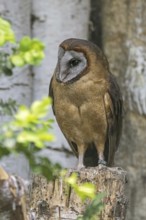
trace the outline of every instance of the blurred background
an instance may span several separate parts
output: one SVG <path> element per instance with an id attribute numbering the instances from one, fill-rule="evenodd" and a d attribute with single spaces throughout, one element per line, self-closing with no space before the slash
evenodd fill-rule
<path id="1" fill-rule="evenodd" d="M 54 70 L 57 60 L 58 45 L 64 40 L 71 37 L 87 39 L 95 43 L 103 50 L 107 57 L 110 65 L 110 70 L 116 77 L 123 93 L 124 105 L 124 110 L 123 121 L 124 119 L 123 131 L 120 146 L 115 159 L 116 166 L 120 166 L 128 172 L 127 196 L 129 200 L 127 220 L 146 220 L 146 27 L 145 23 L 146 19 L 146 0 L 140 0 L 67 0 L 0 0 L 0 15 L 11 23 L 18 39 L 25 35 L 38 38 L 46 45 L 45 54 L 45 58 L 40 66 L 34 67 L 26 66 L 20 69 L 18 68 L 11 77 L 0 75 L 0 99 L 6 101 L 10 98 L 15 99 L 18 104 L 25 104 L 29 106 L 33 101 L 48 95 L 49 82 Z M 51 158 L 53 161 L 61 163 L 65 167 L 76 167 L 76 159 L 72 154 L 68 145 L 55 122 L 53 129 L 57 139 L 44 154 Z M 21 175 L 25 178 L 29 178 L 29 169 L 27 161 L 23 157 L 17 158 L 17 162 L 13 158 L 4 159 L 1 163 L 10 171 Z M 5 121 L 7 116 L 1 115 L 0 120 Z M 52 112 L 49 117 L 53 117 Z"/>

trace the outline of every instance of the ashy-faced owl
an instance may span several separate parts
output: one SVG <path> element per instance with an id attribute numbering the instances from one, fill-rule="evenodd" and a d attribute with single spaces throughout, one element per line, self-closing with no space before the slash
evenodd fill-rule
<path id="1" fill-rule="evenodd" d="M 53 98 L 53 110 L 60 128 L 67 140 L 73 151 L 78 158 L 78 168 L 85 166 L 96 166 L 99 164 L 103 164 L 108 166 L 112 166 L 114 162 L 114 156 L 119 144 L 119 140 L 121 135 L 122 121 L 122 99 L 119 87 L 114 76 L 110 73 L 107 60 L 100 49 L 94 44 L 88 41 L 80 39 L 67 39 L 60 44 L 59 48 L 57 65 L 50 83 L 49 95 Z"/>

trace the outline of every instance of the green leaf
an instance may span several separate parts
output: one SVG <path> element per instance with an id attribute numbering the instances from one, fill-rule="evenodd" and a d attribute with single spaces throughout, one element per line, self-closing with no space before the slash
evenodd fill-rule
<path id="1" fill-rule="evenodd" d="M 88 198 L 93 199 L 95 196 L 95 185 L 91 183 L 87 182 L 86 182 L 82 184 L 78 185 L 77 180 L 77 173 L 72 173 L 71 176 L 66 178 L 65 180 L 75 191 L 79 197 L 83 200 L 87 199 Z"/>
<path id="2" fill-rule="evenodd" d="M 4 68 L 3 66 L 3 70 L 6 76 L 12 76 L 13 72 L 12 73 L 12 69 L 8 68 L 5 66 Z"/>
<path id="3" fill-rule="evenodd" d="M 31 112 L 36 115 L 39 117 L 37 118 L 41 118 L 45 116 L 48 112 L 51 102 L 51 98 L 49 97 L 45 97 L 45 99 L 44 97 L 40 103 L 40 101 L 36 101 L 32 104 L 31 108 Z"/>
<path id="4" fill-rule="evenodd" d="M 28 51 L 23 54 L 23 55 L 25 62 L 29 64 L 33 64 L 33 56 L 31 52 L 29 51 Z"/>
<path id="5" fill-rule="evenodd" d="M 93 199 L 95 196 L 95 185 L 91 184 L 93 183 L 85 182 L 87 183 L 84 183 L 79 186 L 78 187 L 76 191 L 78 195 L 79 195 L 82 200 L 86 200 L 84 199 L 89 198 Z"/>
<path id="6" fill-rule="evenodd" d="M 41 133 L 39 130 L 38 134 L 38 138 L 43 142 L 45 141 L 46 142 L 51 142 L 55 140 L 55 136 L 53 134 L 49 134 L 47 130 L 47 132 L 42 131 Z"/>
<path id="7" fill-rule="evenodd" d="M 73 187 L 75 186 L 76 188 L 77 174 L 78 173 L 72 173 L 70 177 L 66 178 L 65 181 Z"/>
<path id="8" fill-rule="evenodd" d="M 26 36 L 24 36 L 21 40 L 19 44 L 20 44 L 20 50 L 25 52 L 26 51 L 30 50 L 31 48 L 31 42 L 32 44 L 30 37 Z"/>
<path id="9" fill-rule="evenodd" d="M 1 18 L 0 19 L 0 46 L 2 46 L 7 42 L 9 42 L 14 43 L 15 41 L 15 36 L 13 30 L 11 29 L 11 25 L 5 20 Z"/>
<path id="10" fill-rule="evenodd" d="M 1 30 L 0 31 L 0 46 L 3 46 L 4 45 L 6 41 L 4 32 Z"/>
<path id="11" fill-rule="evenodd" d="M 25 65 L 25 61 L 24 61 L 23 57 L 18 54 L 10 56 L 10 59 L 14 66 L 16 66 L 21 67 Z"/>
<path id="12" fill-rule="evenodd" d="M 43 142 L 39 140 L 39 137 L 34 133 L 30 131 L 23 131 L 19 133 L 17 137 L 17 141 L 18 143 L 22 143 L 26 144 L 29 143 L 33 143 L 37 146 L 42 148 L 43 146 Z"/>
<path id="13" fill-rule="evenodd" d="M 42 42 L 35 38 L 33 39 L 32 40 L 32 48 L 39 51 L 44 50 L 45 46 Z"/>
<path id="14" fill-rule="evenodd" d="M 101 218 L 98 218 L 98 217 L 100 213 L 104 207 L 103 199 L 106 195 L 106 193 L 98 193 L 89 206 L 86 208 L 85 213 L 84 213 L 82 218 L 84 219 L 82 220 L 97 220 Z"/>
<path id="15" fill-rule="evenodd" d="M 8 21 L 7 21 L 0 17 L 0 28 L 5 29 L 10 29 L 11 27 Z"/>

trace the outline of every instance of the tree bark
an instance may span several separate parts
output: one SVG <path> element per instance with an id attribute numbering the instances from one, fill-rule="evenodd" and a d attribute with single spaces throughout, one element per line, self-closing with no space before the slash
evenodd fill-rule
<path id="1" fill-rule="evenodd" d="M 19 104 L 24 104 L 28 106 L 32 101 L 32 77 L 30 67 L 26 66 L 28 67 L 20 68 L 15 68 L 14 70 L 14 74 L 10 77 L 2 75 L 0 77 L 0 99 L 1 99 L 5 102 L 7 102 L 9 98 L 13 99 L 14 100 Z M 14 31 L 16 35 L 17 41 L 21 38 L 26 35 L 31 35 L 31 27 L 30 23 L 31 9 L 31 0 L 10 0 L 4 1 L 6 0 L 0 0 L 0 14 L 2 17 L 10 22 Z M 13 156 L 4 158 L 0 163 L 2 164 L 7 171 L 11 173 L 15 173 L 21 176 L 26 179 L 30 178 L 29 177 L 29 166 L 27 160 L 21 155 L 17 156 L 19 157 L 15 157 Z M 10 120 L 11 118 L 5 114 L 6 115 L 0 115 L 0 125 L 6 121 Z"/>
<path id="2" fill-rule="evenodd" d="M 66 0 L 42 0 L 44 1 L 36 0 L 32 0 L 32 20 L 31 18 L 32 26 L 32 36 L 41 39 L 45 43 L 46 47 L 45 54 L 46 56 L 42 64 L 38 67 L 33 68 L 34 77 L 33 82 L 33 100 L 39 99 L 44 96 L 48 96 L 49 87 L 49 83 L 56 65 L 57 61 L 57 57 L 58 47 L 60 43 L 64 40 L 68 38 L 82 38 L 87 39 L 88 35 L 88 27 L 90 7 L 90 1 L 88 0 L 81 1 L 79 0 L 70 1 Z M 62 153 L 52 149 L 50 149 L 47 154 L 45 150 L 44 154 L 46 154 L 54 161 L 58 161 L 62 166 L 67 167 L 75 167 L 76 159 L 73 155 L 69 154 L 67 155 L 62 150 Z M 54 148 L 60 148 L 64 145 L 68 150 L 69 147 L 55 120 L 55 122 L 53 126 L 53 130 L 57 137 L 55 142 L 50 144 Z M 51 113 L 49 117 L 54 118 L 53 113 Z M 49 156 L 50 154 L 54 156 L 52 157 Z"/>
<path id="3" fill-rule="evenodd" d="M 146 216 L 146 152 L 145 148 L 146 134 L 145 136 L 146 128 L 146 52 L 146 28 L 145 24 L 146 14 L 146 0 L 125 0 L 121 1 L 115 0 L 102 0 L 102 35 L 104 51 L 108 58 L 110 65 L 111 72 L 116 75 L 122 90 L 124 99 L 124 106 L 125 110 L 124 119 L 123 134 L 119 151 L 115 160 L 116 164 L 122 167 L 128 171 L 129 179 L 128 198 L 129 196 L 129 206 L 127 220 L 144 220 Z"/>
<path id="4" fill-rule="evenodd" d="M 28 216 L 26 208 L 25 183 L 21 178 L 14 176 L 10 176 L 4 171 L 2 167 L 0 167 L 0 219 L 3 220 L 28 220 L 29 216 Z"/>
<path id="5" fill-rule="evenodd" d="M 33 180 L 32 194 L 31 201 L 31 212 L 35 211 L 36 219 L 49 220 L 54 220 L 58 219 L 63 220 L 63 219 L 74 220 L 80 215 L 82 215 L 90 201 L 89 200 L 83 203 L 81 200 L 71 188 L 63 182 L 61 178 L 49 183 L 43 177 L 37 176 Z M 95 184 L 96 188 L 96 193 L 103 192 L 107 193 L 103 201 L 104 208 L 103 208 L 102 212 L 98 213 L 97 218 L 100 218 L 100 220 L 114 220 L 116 219 L 120 220 L 124 220 L 126 216 L 127 200 L 125 194 L 125 189 L 127 180 L 126 179 L 126 172 L 121 169 L 116 167 L 112 168 L 106 167 L 96 167 L 92 168 L 81 169 L 80 171 L 74 170 L 70 170 L 66 173 L 68 177 L 72 172 L 78 172 L 78 184 L 86 182 L 91 182 Z"/>

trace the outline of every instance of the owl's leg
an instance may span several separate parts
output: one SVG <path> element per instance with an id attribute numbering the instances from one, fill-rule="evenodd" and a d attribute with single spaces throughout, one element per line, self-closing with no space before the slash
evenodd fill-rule
<path id="1" fill-rule="evenodd" d="M 81 169 L 81 168 L 85 167 L 83 163 L 84 159 L 84 155 L 86 150 L 86 146 L 84 144 L 80 144 L 78 147 L 78 162 L 77 169 Z"/>
<path id="2" fill-rule="evenodd" d="M 106 166 L 107 164 L 107 163 L 104 159 L 103 151 L 102 153 L 100 153 L 102 152 L 98 153 L 98 157 L 99 157 L 98 161 L 98 165 L 101 164 Z"/>
<path id="3" fill-rule="evenodd" d="M 106 166 L 107 164 L 106 160 L 105 162 L 104 153 L 104 145 L 105 145 L 103 141 L 100 141 L 100 145 L 99 143 L 97 144 L 96 142 L 96 148 L 98 156 L 98 164 L 101 164 Z"/>

